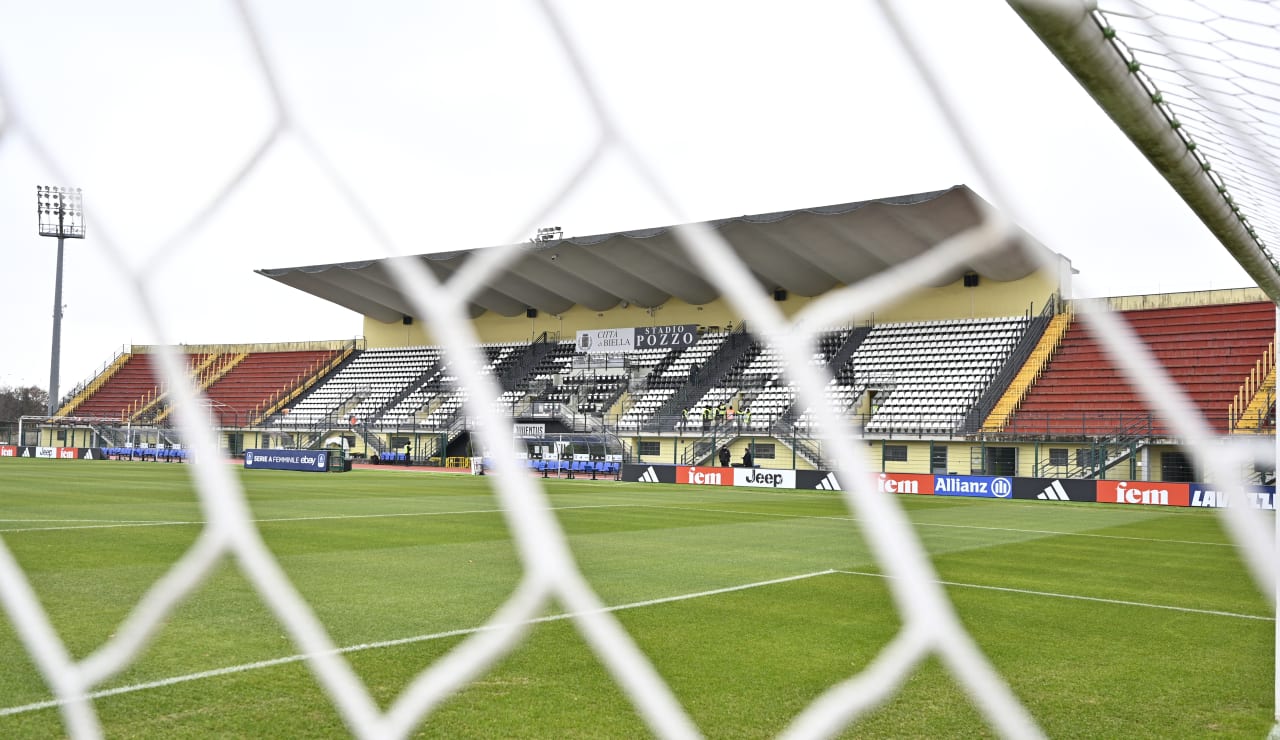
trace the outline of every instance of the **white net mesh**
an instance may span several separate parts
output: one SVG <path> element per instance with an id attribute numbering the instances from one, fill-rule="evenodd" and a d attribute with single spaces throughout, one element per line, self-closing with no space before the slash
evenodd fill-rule
<path id="1" fill-rule="evenodd" d="M 650 728 L 661 737 L 693 737 L 700 734 L 679 700 L 584 578 L 538 483 L 516 467 L 513 455 L 494 454 L 495 484 L 523 568 L 520 584 L 484 626 L 411 681 L 384 712 L 261 539 L 233 470 L 217 461 L 217 444 L 176 355 L 161 355 L 184 438 L 198 461 L 192 468 L 205 521 L 198 540 L 151 589 L 110 638 L 85 658 L 75 659 L 45 613 L 20 566 L 0 540 L 0 600 L 52 692 L 72 736 L 101 735 L 93 691 L 131 665 L 166 619 L 229 554 L 283 627 L 355 736 L 404 737 L 442 702 L 511 652 L 549 602 L 561 604 Z M 323 69 L 300 69 L 289 63 L 296 48 L 331 43 L 361 28 L 305 28 L 292 35 L 267 32 L 291 21 L 282 10 L 237 3 L 212 14 L 215 22 L 235 27 L 244 51 L 234 64 L 250 70 L 257 84 L 246 95 L 260 105 L 250 126 L 228 119 L 227 132 L 239 145 L 214 185 L 206 179 L 179 196 L 159 192 L 163 238 L 141 258 L 106 226 L 110 204 L 105 193 L 97 200 L 102 217 L 95 220 L 93 193 L 88 194 L 91 239 L 120 267 L 119 290 L 139 307 L 155 335 L 168 344 L 181 338 L 181 318 L 168 310 L 165 262 L 184 259 L 207 238 L 221 238 L 214 216 L 257 194 L 281 164 L 313 173 L 337 194 L 327 202 L 356 215 L 360 257 L 414 254 L 415 196 L 382 191 L 350 149 L 332 154 L 323 115 L 329 101 L 292 96 L 290 81 L 312 74 L 342 74 L 340 52 Z M 827 737 L 893 696 L 912 670 L 928 657 L 938 656 L 998 734 L 1036 737 L 1040 731 L 958 620 L 920 541 L 897 502 L 875 492 L 869 475 L 861 475 L 843 496 L 863 526 L 901 617 L 901 629 L 865 671 L 831 687 L 791 723 L 788 736 Z M 728 244 L 710 228 L 686 227 L 679 233 L 689 256 L 761 336 L 773 337 L 798 387 L 799 403 L 817 409 L 817 427 L 827 431 L 824 448 L 843 470 L 870 470 L 853 432 L 823 405 L 824 371 L 808 363 L 814 334 L 914 290 L 1021 234 L 1007 218 L 992 212 L 983 224 L 866 282 L 831 292 L 789 320 L 766 298 Z M 625 104 L 608 96 L 607 69 L 592 68 L 586 52 L 593 40 L 575 35 L 573 15 L 545 2 L 515 11 L 521 20 L 546 28 L 567 74 L 560 87 L 587 143 L 573 160 L 538 172 L 545 198 L 507 227 L 518 237 L 528 235 L 565 201 L 592 198 L 592 179 L 619 167 L 640 184 L 664 223 L 689 221 L 679 194 L 695 184 L 672 183 L 628 132 Z M 515 254 L 513 247 L 486 251 L 443 285 L 411 259 L 395 275 L 444 347 L 465 383 L 483 447 L 495 452 L 511 447 L 509 428 L 493 411 L 499 388 L 482 372 L 477 338 L 465 314 L 466 301 Z M 1267 116 L 1254 128 L 1219 120 L 1214 113 L 1247 96 L 1215 86 L 1167 81 L 1188 124 L 1205 122 L 1204 149 L 1223 150 L 1222 178 L 1258 228 L 1268 228 L 1275 181 Z M 1218 447 L 1192 407 L 1121 324 L 1103 312 L 1091 313 L 1116 360 L 1217 480 L 1232 481 L 1256 449 Z M 1009 183 L 989 169 L 905 24 L 887 4 L 883 20 L 928 87 L 962 154 L 970 159 L 997 205 Z M 76 183 L 75 153 L 55 153 L 40 130 L 32 126 L 6 79 L 0 86 L 0 147 L 19 148 L 54 181 Z M 1265 523 L 1242 509 L 1225 509 L 1260 587 L 1272 592 L 1275 578 Z M 366 156 L 416 162 L 446 155 L 401 131 L 392 148 L 371 140 Z M 464 64 L 474 60 L 448 33 L 449 17 L 419 27 L 417 41 L 437 43 Z M 1199 56 L 1178 56 L 1163 42 L 1147 50 L 1134 39 L 1129 48 L 1181 65 Z M 400 101 L 343 101 L 367 106 L 375 120 L 395 117 Z M 480 86 L 499 78 L 464 74 L 432 84 Z M 1135 35 L 1162 23 L 1136 13 Z M 366 47 L 384 52 L 395 43 L 365 38 Z M 389 58 L 385 73 L 396 76 L 406 66 Z M 136 92 L 142 99 L 162 88 L 148 85 Z M 1245 50 L 1266 45 L 1250 33 Z M 1275 26 L 1255 19 L 1253 29 L 1275 30 Z M 30 30 L 54 21 L 37 17 Z M 493 199 L 502 210 L 501 183 Z M 449 111 L 437 111 L 448 130 Z M 160 161 L 172 153 L 151 152 Z"/>
<path id="2" fill-rule="evenodd" d="M 1280 130 L 1280 49 L 1275 46 L 1280 13 L 1273 2 L 1201 2 L 1169 3 L 1120 1 L 1099 3 L 1099 21 L 1114 37 L 1116 51 L 1130 63 L 1134 76 L 1168 116 L 1170 127 L 1183 130 L 1190 153 L 1199 161 L 1205 174 L 1240 210 L 1242 219 L 1252 227 L 1273 263 L 1277 263 L 1272 247 L 1280 236 L 1280 225 L 1275 214 L 1280 197 L 1280 156 L 1276 135 Z"/>

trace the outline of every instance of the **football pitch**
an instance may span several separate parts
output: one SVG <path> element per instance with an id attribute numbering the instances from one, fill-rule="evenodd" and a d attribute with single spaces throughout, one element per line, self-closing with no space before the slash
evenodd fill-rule
<path id="1" fill-rule="evenodd" d="M 1272 726 L 1274 618 L 1212 512 L 1196 509 L 903 496 L 897 499 L 908 511 L 966 628 L 1050 737 L 1263 737 Z M 708 737 L 773 737 L 825 689 L 865 668 L 901 625 L 856 521 L 834 493 L 550 480 L 545 488 L 583 573 Z M 511 593 L 522 574 L 510 534 L 486 477 L 359 469 L 343 475 L 238 470 L 263 539 L 372 693 L 384 708 L 413 677 L 482 624 Z M 74 657 L 83 658 L 110 636 L 149 586 L 191 545 L 200 529 L 201 512 L 183 465 L 7 460 L 0 464 L 0 535 L 20 564 Z M 107 737 L 335 737 L 348 732 L 292 643 L 232 561 L 226 561 L 174 612 L 135 663 L 104 685 L 96 704 Z M 428 717 L 416 734 L 425 737 L 638 737 L 650 733 L 570 620 L 553 618 L 533 625 L 524 643 Z M 920 664 L 894 698 L 846 732 L 851 737 L 973 737 L 993 734 L 953 677 L 932 658 Z M 57 707 L 7 617 L 0 621 L 0 737 L 55 737 L 65 733 Z"/>

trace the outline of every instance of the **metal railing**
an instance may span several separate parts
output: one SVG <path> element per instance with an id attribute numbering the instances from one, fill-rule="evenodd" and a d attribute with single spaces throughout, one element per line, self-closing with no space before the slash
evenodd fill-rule
<path id="1" fill-rule="evenodd" d="M 975 433 L 981 430 L 983 424 L 1012 382 L 1024 366 L 1036 347 L 1053 317 L 1057 314 L 1060 301 L 1059 295 L 1053 294 L 1037 316 L 1030 319 L 1025 330 L 1000 368 L 965 416 L 963 428 L 966 433 Z"/>

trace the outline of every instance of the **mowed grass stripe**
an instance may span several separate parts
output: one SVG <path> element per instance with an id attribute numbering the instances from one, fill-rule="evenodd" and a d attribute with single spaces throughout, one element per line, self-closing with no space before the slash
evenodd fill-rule
<path id="1" fill-rule="evenodd" d="M 1133 507 L 901 497 L 943 580 L 974 587 L 947 586 L 962 621 L 1052 736 L 1259 736 L 1269 728 L 1271 621 L 1021 593 L 1031 591 L 1253 615 L 1267 613 L 1212 512 Z M 395 475 L 375 471 L 341 476 L 242 475 L 255 516 L 305 519 L 259 525 L 268 545 L 341 646 L 480 625 L 521 576 L 508 529 L 485 480 L 459 476 Z M 861 670 L 900 625 L 883 578 L 824 578 L 621 612 L 617 616 L 671 684 L 706 735 L 770 737 L 826 687 Z M 606 602 L 618 604 L 831 568 L 877 572 L 841 495 L 560 481 L 545 485 L 553 506 L 590 506 L 557 512 L 584 573 Z M 456 737 L 527 736 L 627 737 L 644 732 L 625 699 L 570 624 L 541 623 L 515 653 L 433 715 L 421 735 Z M 327 736 L 343 734 L 342 724 L 305 669 L 295 663 L 114 697 L 101 705 L 110 736 L 236 735 Z M 155 528 L 19 534 L 5 541 L 39 563 L 28 574 L 78 656 L 99 643 L 196 528 Z M 116 680 L 125 686 L 291 654 L 290 645 L 261 601 L 229 562 L 176 611 L 138 662 Z M 63 476 L 93 478 L 98 470 L 118 490 L 133 476 L 151 476 L 156 508 L 147 511 L 128 490 L 118 500 L 70 497 L 37 489 L 15 491 L 0 466 L 0 517 L 160 519 L 184 506 L 199 519 L 182 466 L 74 465 L 54 462 L 42 466 L 43 485 L 56 492 Z M 925 661 L 896 698 L 857 727 L 856 736 L 975 736 L 989 733 L 952 679 L 933 661 Z M 356 669 L 383 703 L 461 636 L 351 653 Z M 12 707 L 46 699 L 47 693 L 8 625 L 0 619 L 0 650 L 13 659 L 0 666 L 0 704 Z M 47 710 L 4 718 L 0 735 L 47 736 L 61 733 L 56 712 Z M 484 510 L 461 516 L 381 518 L 377 513 Z"/>
<path id="2" fill-rule="evenodd" d="M 148 682 L 104 689 L 75 699 L 99 699 L 122 694 L 159 688 L 176 684 L 283 665 L 308 660 L 322 655 L 343 654 L 401 646 L 416 643 L 458 637 L 509 628 L 510 624 L 496 624 L 477 627 L 461 628 L 441 632 L 345 646 L 321 653 L 297 654 L 166 678 Z M 576 618 L 597 613 L 609 613 L 714 596 L 828 575 L 838 572 L 829 569 L 817 572 L 801 574 L 759 582 L 742 584 L 700 592 L 661 597 L 638 602 L 608 606 L 592 611 L 553 614 L 528 620 L 519 624 L 527 626 Z M 17 706 L 0 708 L 0 717 L 15 715 L 59 706 L 68 702 L 57 700 L 48 700 Z"/>
<path id="3" fill-rule="evenodd" d="M 92 693 L 89 697 L 96 700 L 135 692 L 153 690 L 188 682 L 226 676 L 237 673 L 267 669 L 303 661 L 309 656 L 296 654 L 252 663 L 231 666 L 136 684 L 115 687 Z M 630 604 L 624 604 L 608 607 L 604 611 L 616 612 L 714 596 L 833 574 L 840 574 L 878 578 L 883 574 L 846 571 L 828 570 L 763 582 L 739 585 L 696 594 L 685 594 Z M 1072 595 L 1029 591 L 1021 589 L 1007 589 L 976 584 L 940 582 L 951 587 L 1001 591 L 1022 596 L 1073 599 L 1098 602 L 1113 606 L 1180 611 L 1208 616 L 1253 619 L 1272 621 L 1269 617 L 1206 612 L 1159 604 L 1145 604 L 1133 602 L 1123 602 Z M 462 637 L 488 628 L 478 627 L 349 646 L 334 651 L 343 654 L 399 647 L 416 643 Z M 51 699 L 23 705 L 0 708 L 0 717 L 27 713 L 58 706 L 59 702 Z M 556 614 L 532 620 L 528 624 L 536 624 L 564 620 L 576 615 Z"/>

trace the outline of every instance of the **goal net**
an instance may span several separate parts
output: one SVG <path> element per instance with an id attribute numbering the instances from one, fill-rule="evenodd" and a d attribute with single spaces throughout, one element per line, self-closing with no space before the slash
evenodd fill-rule
<path id="1" fill-rule="evenodd" d="M 694 738 L 701 733 L 680 700 L 585 577 L 538 481 L 515 463 L 510 422 L 494 411 L 501 389 L 485 368 L 467 302 L 521 251 L 520 242 L 567 210 L 583 213 L 612 203 L 621 188 L 637 206 L 633 226 L 690 222 L 751 207 L 691 200 L 714 184 L 673 176 L 673 162 L 706 154 L 720 169 L 766 167 L 748 152 L 715 150 L 718 132 L 699 129 L 694 98 L 669 100 L 619 65 L 630 55 L 661 55 L 662 41 L 618 36 L 612 49 L 593 33 L 601 9 L 586 3 L 535 2 L 503 9 L 501 21 L 443 9 L 412 11 L 381 25 L 301 6 L 244 1 L 206 7 L 199 18 L 181 19 L 156 6 L 122 21 L 87 3 L 77 19 L 34 4 L 0 6 L 0 158 L 62 185 L 84 185 L 90 245 L 107 256 L 116 309 L 142 317 L 160 348 L 182 341 L 189 308 L 227 243 L 288 244 L 335 235 L 343 250 L 316 258 L 261 255 L 260 264 L 398 257 L 474 244 L 480 224 L 497 223 L 508 246 L 484 251 L 444 282 L 409 258 L 392 275 L 449 356 L 493 468 L 488 478 L 501 504 L 523 569 L 519 584 L 486 623 L 416 677 L 383 709 L 262 539 L 234 471 L 218 461 L 218 442 L 178 355 L 159 352 L 205 519 L 199 537 L 103 643 L 79 658 L 54 626 L 20 565 L 0 537 L 0 602 L 76 738 L 103 734 L 94 691 L 135 663 L 165 621 L 225 561 L 234 562 L 278 620 L 354 736 L 405 737 L 445 701 L 515 650 L 548 604 L 562 606 L 654 734 Z M 812 407 L 825 452 L 844 471 L 861 471 L 842 494 L 886 578 L 902 626 L 867 668 L 830 687 L 790 723 L 788 737 L 831 737 L 892 698 L 922 661 L 938 658 L 998 735 L 1034 738 L 1042 731 L 960 621 L 899 501 L 877 493 L 865 447 L 824 401 L 827 371 L 809 363 L 817 333 L 884 306 L 1013 241 L 1038 260 L 1044 253 L 1023 234 L 1017 189 L 981 135 L 981 115 L 962 112 L 925 40 L 928 18 L 889 0 L 860 9 L 859 25 L 840 30 L 839 44 L 887 46 L 897 67 L 886 87 L 867 82 L 864 117 L 892 108 L 904 89 L 924 93 L 911 115 L 939 122 L 920 145 L 927 156 L 944 148 L 996 207 L 978 225 L 871 279 L 832 291 L 789 318 L 778 310 L 720 232 L 701 224 L 677 230 L 687 258 L 785 362 L 802 406 Z M 1014 9 L 1135 143 L 1268 296 L 1280 299 L 1280 275 L 1272 249 L 1276 235 L 1277 30 L 1269 3 L 1235 3 L 1229 18 L 1212 2 L 1178 4 L 1186 16 L 1164 15 L 1166 3 L 1014 0 Z M 1275 453 L 1254 443 L 1225 445 L 1125 325 L 1099 306 L 1081 312 L 1132 383 L 1184 441 L 1198 468 L 1230 490 L 1243 491 L 1242 471 Z M 78 102 L 39 76 L 100 78 L 92 67 L 69 72 L 57 45 L 79 43 L 110 59 L 117 100 L 105 110 L 197 134 L 131 149 L 124 158 L 79 145 L 61 119 L 76 117 Z M 1275 600 L 1276 574 L 1271 519 L 1244 507 L 1220 509 L 1254 581 Z M 801 80 L 738 79 L 716 78 L 725 107 L 746 95 L 758 105 L 802 108 L 804 94 L 835 95 Z M 654 10 L 671 42 L 697 44 L 699 33 L 731 33 L 701 11 L 675 4 Z M 184 25 L 195 22 L 224 35 L 219 60 L 169 71 L 165 59 L 207 42 Z M 185 113 L 168 102 L 169 91 L 188 85 L 208 104 Z M 820 12 L 807 7 L 777 32 L 820 31 Z M 528 78 L 520 57 L 550 59 L 554 84 Z M 143 49 L 94 34 L 124 24 Z M 53 46 L 37 56 L 18 39 L 47 32 Z M 129 170 L 147 182 L 113 191 L 113 171 Z M 847 141 L 850 169 L 877 141 Z M 482 40 L 491 30 L 508 53 L 498 65 Z M 874 196 L 913 191 L 892 183 L 860 185 Z M 172 163 L 213 148 L 197 173 Z M 449 180 L 432 179 L 432 163 L 456 160 Z M 9 200 L 28 199 L 26 182 L 2 191 Z M 806 122 L 779 133 L 802 144 Z M 661 101 L 663 123 L 639 125 Z M 347 216 L 335 226 L 321 217 L 335 210 Z M 979 42 L 984 34 L 975 26 L 962 41 Z M 740 117 L 764 114 L 742 105 Z"/>

